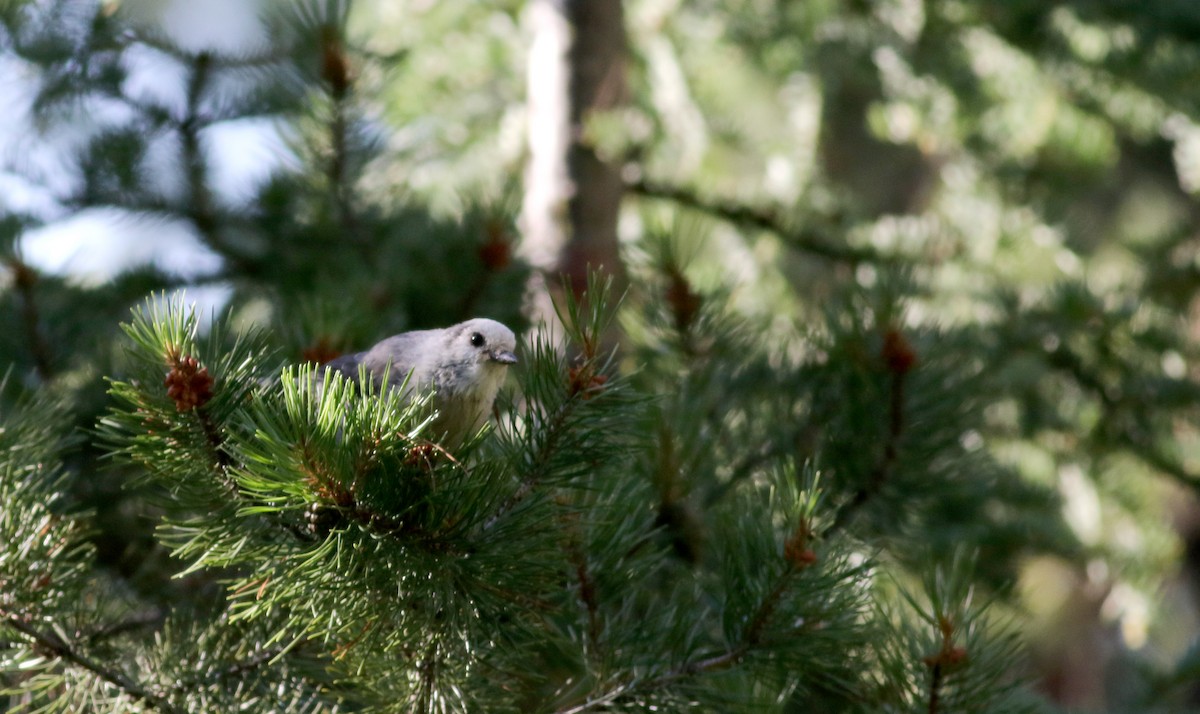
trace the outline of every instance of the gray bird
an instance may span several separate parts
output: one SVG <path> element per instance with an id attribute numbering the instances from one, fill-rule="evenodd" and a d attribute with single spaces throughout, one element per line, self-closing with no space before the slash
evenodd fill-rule
<path id="1" fill-rule="evenodd" d="M 432 425 L 431 437 L 453 447 L 476 433 L 489 418 L 494 399 L 506 375 L 506 368 L 518 361 L 514 352 L 516 344 L 514 333 L 503 324 L 490 319 L 476 318 L 446 328 L 406 332 L 385 339 L 364 352 L 345 355 L 329 362 L 318 371 L 318 386 L 327 370 L 335 370 L 356 381 L 362 365 L 377 387 L 385 386 L 382 381 L 386 370 L 388 387 L 398 388 L 408 379 L 406 393 L 420 394 L 433 388 L 435 394 L 433 403 L 438 415 Z"/>

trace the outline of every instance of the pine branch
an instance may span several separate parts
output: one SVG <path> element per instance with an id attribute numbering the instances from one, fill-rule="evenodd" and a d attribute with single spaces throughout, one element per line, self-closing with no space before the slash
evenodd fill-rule
<path id="1" fill-rule="evenodd" d="M 208 409 L 213 393 L 212 389 L 216 380 L 195 356 L 182 353 L 179 345 L 167 345 L 165 358 L 169 371 L 163 383 L 168 397 L 174 400 L 177 412 L 194 415 L 203 434 L 210 458 L 219 479 L 229 490 L 236 494 L 239 489 L 228 473 L 233 461 L 224 448 L 224 437 Z"/>
<path id="2" fill-rule="evenodd" d="M 695 209 L 733 223 L 760 229 L 776 234 L 793 248 L 835 261 L 853 265 L 864 262 L 887 262 L 894 259 L 880 254 L 872 249 L 854 247 L 830 242 L 822 235 L 791 226 L 773 210 L 749 206 L 724 200 L 706 197 L 694 190 L 639 178 L 626 184 L 627 190 L 645 197 L 668 200 L 685 207 Z"/>
<path id="3" fill-rule="evenodd" d="M 433 704 L 435 692 L 438 662 L 436 658 L 437 647 L 435 639 L 429 643 L 424 656 L 418 667 L 419 673 L 418 694 L 415 711 L 419 714 L 427 714 L 433 711 Z"/>
<path id="4" fill-rule="evenodd" d="M 211 456 L 217 468 L 219 478 L 230 490 L 236 493 L 238 489 L 236 483 L 229 475 L 229 469 L 234 463 L 224 448 L 224 439 L 218 427 L 208 412 L 202 408 L 197 411 L 197 417 L 209 448 Z"/>
<path id="5" fill-rule="evenodd" d="M 290 653 L 294 654 L 302 644 L 295 646 L 282 646 L 264 649 L 244 659 L 236 661 L 218 671 L 195 672 L 192 676 L 181 677 L 173 684 L 172 689 L 176 692 L 182 693 L 201 684 L 207 679 L 214 679 L 218 681 L 224 681 L 243 678 L 247 675 L 251 674 L 272 663 L 277 658 Z"/>
<path id="6" fill-rule="evenodd" d="M 237 464 L 226 449 L 224 436 L 208 411 L 203 408 L 198 408 L 196 414 L 207 444 L 217 478 L 223 486 L 229 490 L 233 499 L 245 502 L 250 500 L 232 476 L 230 470 Z M 299 541 L 306 543 L 314 542 L 317 538 L 315 534 L 284 518 L 276 515 L 265 519 Z"/>
<path id="7" fill-rule="evenodd" d="M 581 714 L 612 703 L 621 697 L 633 691 L 634 687 L 629 684 L 622 683 L 598 696 L 590 698 L 579 704 L 562 709 L 556 710 L 554 714 Z"/>
<path id="8" fill-rule="evenodd" d="M 187 53 L 164 40 L 156 43 L 137 35 L 136 41 L 172 55 L 191 67 L 185 90 L 185 111 L 183 117 L 177 117 L 167 108 L 129 96 L 121 91 L 105 91 L 103 97 L 121 103 L 140 117 L 140 131 L 149 133 L 166 126 L 179 135 L 187 196 L 184 206 L 166 202 L 148 193 L 104 197 L 105 204 L 133 212 L 162 215 L 171 219 L 182 216 L 190 221 L 208 247 L 247 273 L 256 268 L 254 258 L 226 242 L 221 236 L 220 227 L 244 219 L 228 214 L 216 205 L 208 180 L 208 166 L 200 139 L 200 132 L 218 119 L 201 110 L 202 105 L 216 67 L 238 66 L 236 58 L 215 59 L 211 52 Z M 96 206 L 96 200 L 85 195 L 60 197 L 59 202 L 64 208 L 79 210 Z M 258 63 L 256 58 L 246 58 L 249 64 Z"/>
<path id="9" fill-rule="evenodd" d="M 492 528 L 498 521 L 528 498 L 553 470 L 556 456 L 571 443 L 570 438 L 578 426 L 575 421 L 581 408 L 618 391 L 617 387 L 609 382 L 608 373 L 616 352 L 604 357 L 599 356 L 601 324 L 597 323 L 576 335 L 575 342 L 580 345 L 583 352 L 576 365 L 567 369 L 566 394 L 553 397 L 563 399 L 553 409 L 549 417 L 537 424 L 535 433 L 537 441 L 534 453 L 523 463 L 523 476 L 517 488 L 497 509 L 484 525 L 485 530 Z M 570 322 L 563 321 L 569 330 L 580 323 L 578 318 L 572 318 Z M 598 291 L 589 288 L 589 294 L 598 295 Z M 579 463 L 586 462 L 585 457 L 579 456 Z M 590 412 L 594 415 L 599 413 L 594 407 Z M 599 303 L 605 304 L 602 296 Z"/>
<path id="10" fill-rule="evenodd" d="M 1099 423 L 1104 423 L 1121 408 L 1120 400 L 1114 397 L 1102 379 L 1088 368 L 1080 356 L 1062 344 L 1049 352 L 1035 349 L 1034 353 L 1043 355 L 1047 364 L 1054 369 L 1068 374 L 1077 384 L 1093 394 L 1099 399 L 1104 416 Z M 1200 493 L 1200 475 L 1189 470 L 1180 462 L 1153 445 L 1139 440 L 1126 429 L 1121 431 L 1116 437 L 1116 442 L 1147 465 L 1168 476 L 1195 492 Z"/>
<path id="11" fill-rule="evenodd" d="M 191 70 L 186 89 L 186 109 L 184 117 L 177 124 L 181 142 L 188 198 L 184 214 L 196 228 L 200 236 L 209 247 L 223 257 L 237 262 L 244 267 L 250 264 L 249 258 L 227 244 L 221 234 L 220 227 L 222 222 L 220 212 L 217 208 L 208 181 L 208 167 L 199 136 L 200 131 L 211 123 L 211 119 L 202 113 L 201 105 L 212 77 L 213 57 L 210 53 L 203 52 L 191 57 Z"/>
<path id="12" fill-rule="evenodd" d="M 189 193 L 188 215 L 205 241 L 213 246 L 221 243 L 217 234 L 217 223 L 213 209 L 213 199 L 208 185 L 207 166 L 199 138 L 199 132 L 206 123 L 200 112 L 200 105 L 210 77 L 211 57 L 208 53 L 200 53 L 193 58 L 186 90 L 186 113 L 179 126 L 187 185 Z"/>
<path id="13" fill-rule="evenodd" d="M 335 85 L 332 94 L 332 114 L 329 125 L 331 148 L 326 174 L 340 225 L 346 237 L 354 237 L 359 234 L 357 221 L 351 203 L 351 188 L 348 184 L 348 148 L 347 133 L 349 129 L 348 110 L 345 86 Z"/>
<path id="14" fill-rule="evenodd" d="M 1078 384 L 1094 394 L 1101 402 L 1106 411 L 1114 409 L 1117 405 L 1117 400 L 1113 397 L 1108 388 L 1098 376 L 1087 369 L 1082 358 L 1065 346 L 1060 344 L 1054 350 L 1044 353 L 1046 363 L 1054 369 L 1070 375 Z"/>
<path id="15" fill-rule="evenodd" d="M 189 63 L 195 60 L 195 54 L 183 48 L 165 35 L 157 32 L 150 28 L 143 26 L 134 30 L 127 27 L 123 33 L 115 39 L 122 50 L 139 44 L 153 49 L 184 63 Z M 287 62 L 290 58 L 290 52 L 277 46 L 270 46 L 264 49 L 232 54 L 225 52 L 210 57 L 213 67 L 219 69 L 272 67 Z"/>
<path id="16" fill-rule="evenodd" d="M 485 530 L 491 528 L 505 515 L 513 510 L 533 492 L 548 469 L 559 442 L 564 433 L 567 422 L 571 413 L 581 400 L 574 396 L 559 406 L 549 424 L 542 427 L 543 441 L 535 458 L 531 469 L 527 470 L 518 487 L 500 506 L 495 513 L 485 524 Z"/>
<path id="17" fill-rule="evenodd" d="M 468 319 L 477 313 L 476 305 L 498 273 L 510 265 L 513 259 L 513 246 L 514 238 L 511 234 L 509 219 L 500 212 L 508 209 L 503 206 L 499 210 L 490 208 L 490 214 L 483 219 L 481 228 L 482 240 L 478 245 L 476 255 L 483 268 L 464 292 L 458 308 L 457 315 L 460 320 Z"/>
<path id="18" fill-rule="evenodd" d="M 599 653 L 600 627 L 599 605 L 596 594 L 596 586 L 588 567 L 587 557 L 580 544 L 572 523 L 568 523 L 569 531 L 567 546 L 568 558 L 574 569 L 579 592 L 579 600 L 584 605 L 588 618 L 587 639 L 590 649 L 594 653 Z"/>
<path id="19" fill-rule="evenodd" d="M 114 686 L 126 695 L 145 704 L 156 711 L 172 714 L 184 714 L 183 710 L 176 707 L 163 697 L 153 693 L 121 672 L 109 668 L 80 652 L 56 634 L 48 632 L 41 632 L 14 613 L 3 613 L 6 624 L 32 641 L 38 649 L 85 671 Z"/>
<path id="20" fill-rule="evenodd" d="M 359 248 L 365 259 L 370 259 L 370 245 L 362 236 L 352 202 L 351 151 L 350 137 L 353 121 L 351 110 L 355 77 L 343 35 L 345 31 L 344 22 L 328 20 L 320 25 L 318 38 L 321 52 L 320 78 L 330 104 L 330 114 L 327 126 L 329 137 L 329 153 L 324 171 L 336 216 L 344 238 Z"/>
<path id="21" fill-rule="evenodd" d="M 760 603 L 742 637 L 742 644 L 740 649 L 743 654 L 762 642 L 763 632 L 778 606 L 792 579 L 801 569 L 790 562 L 776 585 Z"/>
<path id="22" fill-rule="evenodd" d="M 809 563 L 788 561 L 786 568 L 780 575 L 777 583 L 759 603 L 741 637 L 738 645 L 724 653 L 682 667 L 666 677 L 690 675 L 718 670 L 734 666 L 756 647 L 763 643 L 764 632 L 795 577 L 807 567 Z"/>
<path id="23" fill-rule="evenodd" d="M 32 268 L 16 257 L 10 257 L 6 261 L 13 273 L 13 282 L 21 298 L 21 312 L 22 324 L 37 374 L 43 382 L 49 381 L 53 375 L 48 342 L 41 328 L 39 312 L 34 293 L 34 286 L 38 277 Z"/>
<path id="24" fill-rule="evenodd" d="M 763 644 L 764 632 L 796 576 L 806 568 L 806 564 L 794 564 L 790 562 L 771 591 L 759 602 L 738 644 L 724 652 L 678 666 L 658 676 L 647 679 L 614 683 L 612 688 L 577 705 L 559 710 L 555 714 L 579 714 L 611 703 L 623 697 L 641 692 L 650 692 L 704 674 L 724 670 L 736 666 L 757 647 Z"/>
<path id="25" fill-rule="evenodd" d="M 939 708 L 939 702 L 943 675 L 941 661 L 933 663 L 930 685 L 928 705 L 927 710 L 929 714 L 938 714 Z"/>
<path id="26" fill-rule="evenodd" d="M 282 647 L 266 649 L 246 659 L 234 663 L 222 670 L 218 676 L 223 679 L 229 679 L 242 676 L 255 671 L 285 653 L 294 652 L 295 648 L 290 649 Z"/>
<path id="27" fill-rule="evenodd" d="M 745 457 L 733 467 L 731 474 L 728 478 L 715 486 L 705 498 L 705 506 L 709 508 L 713 507 L 740 484 L 758 472 L 760 468 L 774 459 L 786 456 L 791 452 L 790 445 L 775 444 L 759 450 Z"/>
<path id="28" fill-rule="evenodd" d="M 941 644 L 938 652 L 924 657 L 922 661 L 930 670 L 930 678 L 927 714 L 939 714 L 945 677 L 951 669 L 961 668 L 968 660 L 968 652 L 964 647 L 955 644 L 954 639 L 956 628 L 954 618 L 945 613 L 939 613 L 936 623 L 941 637 Z"/>
<path id="29" fill-rule="evenodd" d="M 892 474 L 898 460 L 898 446 L 905 429 L 904 407 L 906 377 L 915 364 L 916 357 L 902 333 L 893 327 L 885 333 L 882 355 L 890 375 L 888 410 L 888 427 L 880 460 L 868 476 L 866 483 L 856 492 L 848 504 L 840 509 L 829 530 L 834 531 L 846 525 L 864 506 L 881 492 Z"/>
<path id="30" fill-rule="evenodd" d="M 208 247 L 225 259 L 227 265 L 234 265 L 241 274 L 253 275 L 259 268 L 259 260 L 247 251 L 223 240 L 215 228 L 220 226 L 250 229 L 251 225 L 245 218 L 211 205 L 203 218 L 198 218 L 194 209 L 190 206 L 182 209 L 178 205 L 146 195 L 105 198 L 104 205 L 152 218 L 175 220 L 182 217 L 198 227 L 202 224 L 213 227 L 212 233 L 199 232 Z M 208 284 L 218 284 L 226 281 L 236 273 L 226 268 L 210 274 L 190 279 L 183 279 L 176 276 L 164 276 L 161 286 L 164 290 Z M 62 198 L 59 202 L 64 208 L 77 211 L 97 207 L 97 201 L 86 196 L 75 195 Z M 183 126 L 182 122 L 171 122 L 177 129 Z"/>
<path id="31" fill-rule="evenodd" d="M 166 617 L 166 612 L 161 610 L 151 610 L 133 616 L 125 620 L 105 625 L 87 635 L 87 643 L 94 645 L 103 641 L 145 628 L 156 627 L 162 624 Z"/>

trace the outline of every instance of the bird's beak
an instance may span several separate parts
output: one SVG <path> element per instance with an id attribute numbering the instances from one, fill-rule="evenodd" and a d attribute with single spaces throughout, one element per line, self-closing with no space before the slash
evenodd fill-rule
<path id="1" fill-rule="evenodd" d="M 488 354 L 491 360 L 503 364 L 514 364 L 518 362 L 517 356 L 512 351 L 489 351 Z"/>

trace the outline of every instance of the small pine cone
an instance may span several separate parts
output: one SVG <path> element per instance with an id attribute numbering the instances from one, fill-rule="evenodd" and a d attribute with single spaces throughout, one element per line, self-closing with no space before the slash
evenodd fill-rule
<path id="1" fill-rule="evenodd" d="M 425 472 L 431 472 L 434 468 L 440 451 L 437 446 L 430 442 L 421 442 L 412 446 L 407 452 L 404 461 L 404 466 L 411 468 L 417 468 Z"/>
<path id="2" fill-rule="evenodd" d="M 693 323 L 700 309 L 702 300 L 701 296 L 695 292 L 686 277 L 676 268 L 672 267 L 668 271 L 668 276 L 669 283 L 666 290 L 665 298 L 669 307 L 677 329 L 682 332 L 687 330 Z"/>
<path id="3" fill-rule="evenodd" d="M 341 508 L 352 508 L 356 502 L 353 492 L 334 481 L 328 481 L 311 475 L 307 481 L 313 492 L 323 503 L 328 504 Z"/>
<path id="4" fill-rule="evenodd" d="M 785 544 L 784 555 L 785 560 L 794 567 L 799 569 L 807 567 L 817 562 L 818 557 L 812 549 L 807 547 L 802 541 L 802 539 L 792 538 Z"/>
<path id="5" fill-rule="evenodd" d="M 321 73 L 323 79 L 329 83 L 335 97 L 343 97 L 349 88 L 352 81 L 349 59 L 346 54 L 345 48 L 336 28 L 329 26 L 324 26 L 321 34 L 322 64 Z"/>
<path id="6" fill-rule="evenodd" d="M 898 329 L 893 327 L 888 329 L 884 336 L 883 345 L 881 351 L 881 356 L 889 371 L 898 376 L 903 376 L 913 369 L 917 361 L 917 356 L 904 334 Z"/>
<path id="7" fill-rule="evenodd" d="M 7 262 L 12 271 L 14 283 L 20 290 L 28 290 L 32 288 L 37 281 L 38 277 L 36 272 L 28 265 L 15 258 L 8 258 Z"/>
<path id="8" fill-rule="evenodd" d="M 700 562 L 704 543 L 704 525 L 697 513 L 684 501 L 677 499 L 669 499 L 660 503 L 655 522 L 656 526 L 662 528 L 669 538 L 675 555 L 692 566 Z"/>
<path id="9" fill-rule="evenodd" d="M 568 384 L 571 396 L 581 395 L 584 400 L 589 399 L 597 393 L 607 381 L 608 377 L 602 374 L 597 374 L 589 363 L 569 368 L 568 377 Z"/>
<path id="10" fill-rule="evenodd" d="M 969 659 L 969 655 L 965 647 L 959 646 L 950 646 L 947 644 L 938 653 L 922 658 L 922 662 L 931 669 L 936 666 L 945 669 L 951 669 L 966 664 Z"/>
<path id="11" fill-rule="evenodd" d="M 174 401 L 179 412 L 186 412 L 204 406 L 213 396 L 212 388 L 214 384 L 214 379 L 205 367 L 201 367 L 197 359 L 191 355 L 173 358 L 171 368 L 164 380 L 164 384 L 167 388 L 167 396 Z"/>
<path id="12" fill-rule="evenodd" d="M 486 239 L 479 247 L 478 254 L 486 270 L 490 272 L 498 272 L 508 266 L 512 257 L 512 246 L 503 224 L 498 221 L 489 221 L 486 227 Z"/>
<path id="13" fill-rule="evenodd" d="M 961 646 L 955 646 L 947 651 L 945 655 L 945 661 L 948 666 L 955 666 L 965 664 L 969 658 L 967 650 Z"/>
<path id="14" fill-rule="evenodd" d="M 328 534 L 341 520 L 339 511 L 335 508 L 319 503 L 310 503 L 305 512 L 306 529 L 312 534 L 323 536 Z"/>
<path id="15" fill-rule="evenodd" d="M 333 346 L 329 338 L 323 336 L 318 338 L 314 343 L 302 350 L 301 355 L 302 361 L 319 365 L 325 364 L 340 356 L 342 352 Z"/>

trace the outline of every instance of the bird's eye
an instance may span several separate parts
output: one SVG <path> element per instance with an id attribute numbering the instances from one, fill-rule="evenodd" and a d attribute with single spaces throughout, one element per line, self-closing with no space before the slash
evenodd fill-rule
<path id="1" fill-rule="evenodd" d="M 470 342 L 472 346 L 477 347 L 481 347 L 485 345 L 486 341 L 483 335 L 477 332 L 470 334 Z"/>

